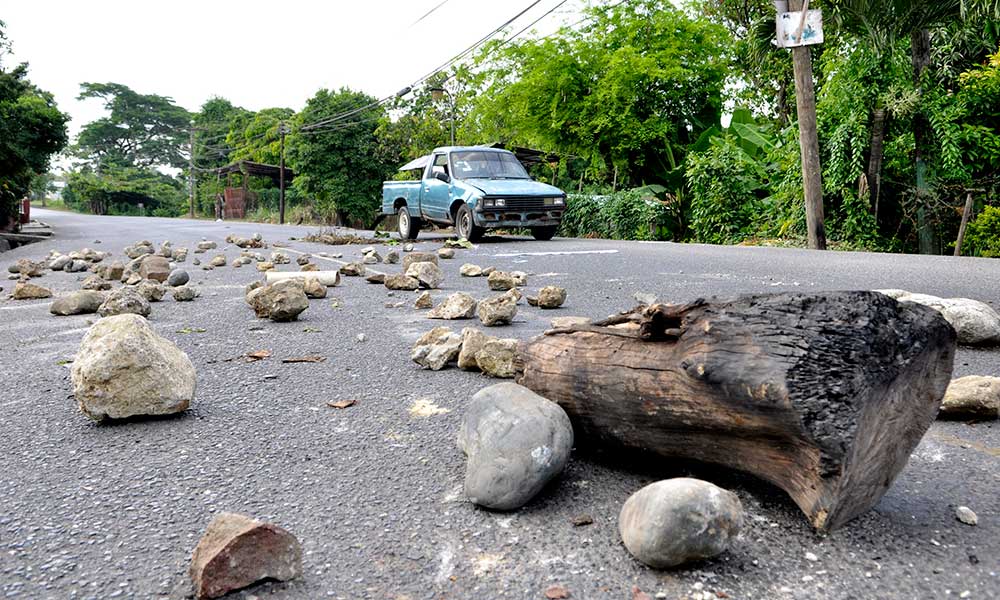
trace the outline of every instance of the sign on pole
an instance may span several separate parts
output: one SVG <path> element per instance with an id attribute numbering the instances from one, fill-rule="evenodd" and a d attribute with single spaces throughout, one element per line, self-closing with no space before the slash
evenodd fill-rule
<path id="1" fill-rule="evenodd" d="M 801 11 L 777 13 L 776 22 L 776 40 L 778 47 L 788 48 L 819 44 L 823 43 L 824 39 L 822 19 L 822 14 L 820 10 L 807 10 L 804 19 Z"/>

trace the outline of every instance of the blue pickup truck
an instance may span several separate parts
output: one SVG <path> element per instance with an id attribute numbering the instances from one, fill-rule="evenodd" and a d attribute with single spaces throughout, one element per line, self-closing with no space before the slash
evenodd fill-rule
<path id="1" fill-rule="evenodd" d="M 399 235 L 404 239 L 415 239 L 425 222 L 454 226 L 458 236 L 473 241 L 480 239 L 487 228 L 529 228 L 536 239 L 549 240 L 554 236 L 566 207 L 566 194 L 556 187 L 532 180 L 514 154 L 505 150 L 486 147 L 442 147 L 401 167 L 401 171 L 420 171 L 420 181 L 390 181 L 383 184 L 382 215 L 397 215 Z"/>

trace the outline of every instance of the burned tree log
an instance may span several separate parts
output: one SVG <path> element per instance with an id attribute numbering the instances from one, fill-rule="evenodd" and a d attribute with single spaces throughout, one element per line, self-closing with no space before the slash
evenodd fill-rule
<path id="1" fill-rule="evenodd" d="M 552 330 L 522 345 L 518 368 L 518 382 L 561 405 L 572 419 L 578 440 L 718 464 L 751 473 L 786 490 L 817 530 L 830 531 L 874 506 L 888 488 L 935 417 L 951 375 L 956 342 L 955 331 L 937 311 L 872 292 L 839 292 L 823 294 L 773 294 L 696 301 L 690 304 L 643 306 L 599 324 Z"/>

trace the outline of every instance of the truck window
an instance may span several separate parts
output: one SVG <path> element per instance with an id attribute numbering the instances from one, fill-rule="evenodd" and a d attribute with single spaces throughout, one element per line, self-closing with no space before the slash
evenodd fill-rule
<path id="1" fill-rule="evenodd" d="M 428 178 L 433 177 L 434 174 L 438 172 L 442 172 L 450 175 L 448 164 L 447 155 L 443 154 L 439 154 L 435 156 L 428 174 Z"/>
<path id="2" fill-rule="evenodd" d="M 454 152 L 452 156 L 456 171 L 456 176 L 466 179 L 485 178 L 508 179 L 530 179 L 527 173 L 514 155 L 504 152 L 478 151 Z"/>

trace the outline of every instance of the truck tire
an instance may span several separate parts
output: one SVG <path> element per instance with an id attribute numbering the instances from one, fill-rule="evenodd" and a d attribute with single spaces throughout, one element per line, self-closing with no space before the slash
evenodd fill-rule
<path id="1" fill-rule="evenodd" d="M 552 239 L 557 231 L 558 226 L 541 226 L 539 227 L 532 227 L 531 232 L 534 239 L 541 241 L 547 241 Z"/>
<path id="2" fill-rule="evenodd" d="M 484 228 L 476 226 L 474 223 L 472 212 L 466 204 L 462 204 L 456 212 L 455 223 L 455 231 L 458 236 L 472 242 L 479 241 L 483 236 L 485 232 Z"/>
<path id="3" fill-rule="evenodd" d="M 416 239 L 422 224 L 420 219 L 411 216 L 407 206 L 403 205 L 397 210 L 398 230 L 400 237 L 405 240 L 409 240 Z"/>

